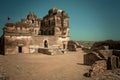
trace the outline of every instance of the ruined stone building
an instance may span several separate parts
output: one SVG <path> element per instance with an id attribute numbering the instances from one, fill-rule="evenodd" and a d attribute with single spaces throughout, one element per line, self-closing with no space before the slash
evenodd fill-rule
<path id="1" fill-rule="evenodd" d="M 3 34 L 0 41 L 2 46 L 1 47 L 1 53 L 5 54 L 9 54 L 26 53 L 35 53 L 39 51 L 38 49 L 47 49 L 58 48 L 62 50 L 66 50 L 67 49 L 67 45 L 70 37 L 69 36 L 69 19 L 68 15 L 65 11 L 57 9 L 58 8 L 53 8 L 49 10 L 47 16 L 46 14 L 43 18 L 39 18 L 33 13 L 29 13 L 25 19 L 21 19 L 21 21 L 20 22 L 12 23 L 6 23 L 4 28 L 3 29 Z"/>

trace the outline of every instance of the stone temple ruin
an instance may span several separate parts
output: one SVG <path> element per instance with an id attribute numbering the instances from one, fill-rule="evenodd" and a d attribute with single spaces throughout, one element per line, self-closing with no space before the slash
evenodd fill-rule
<path id="1" fill-rule="evenodd" d="M 0 44 L 2 45 L 0 49 L 1 49 L 0 52 L 3 54 L 10 54 L 27 53 L 38 53 L 40 52 L 49 54 L 62 53 L 67 49 L 68 42 L 70 38 L 69 35 L 69 18 L 68 14 L 64 11 L 56 8 L 53 8 L 49 10 L 47 15 L 42 18 L 38 18 L 35 14 L 30 12 L 25 19 L 21 19 L 21 21 L 20 22 L 12 23 L 6 23 L 4 28 L 3 29 L 3 34 L 0 40 Z"/>
<path id="2" fill-rule="evenodd" d="M 120 41 L 115 41 L 109 40 L 111 41 L 107 40 L 109 41 L 95 42 L 94 44 L 89 51 L 87 48 L 86 51 L 88 53 L 84 54 L 84 64 L 86 65 L 90 65 L 91 67 L 91 68 L 88 73 L 87 76 L 91 76 L 91 77 L 100 75 L 105 73 L 107 69 L 108 70 L 114 70 L 115 73 L 115 71 L 118 72 L 119 75 L 120 71 L 119 73 L 120 67 L 120 48 L 119 44 L 120 46 Z"/>

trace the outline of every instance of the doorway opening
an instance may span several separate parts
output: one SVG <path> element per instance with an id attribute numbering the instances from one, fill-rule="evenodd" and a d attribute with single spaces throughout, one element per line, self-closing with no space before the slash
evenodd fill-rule
<path id="1" fill-rule="evenodd" d="M 22 46 L 18 46 L 18 52 L 21 53 L 22 53 Z"/>
<path id="2" fill-rule="evenodd" d="M 48 43 L 46 39 L 44 42 L 44 48 L 48 48 Z"/>

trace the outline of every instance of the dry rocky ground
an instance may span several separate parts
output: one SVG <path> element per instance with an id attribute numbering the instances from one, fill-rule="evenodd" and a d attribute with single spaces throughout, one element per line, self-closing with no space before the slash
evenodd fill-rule
<path id="1" fill-rule="evenodd" d="M 111 72 L 111 71 L 106 73 L 106 74 L 95 77 L 89 78 L 90 77 L 85 77 L 84 75 L 90 68 L 90 66 L 83 65 L 83 57 L 84 53 L 80 51 L 76 51 L 78 52 L 69 52 L 65 54 L 61 55 L 57 55 L 51 56 L 53 55 L 36 54 L 24 54 L 6 55 L 4 56 L 0 55 L 0 80 L 120 80 L 120 70 L 117 71 L 119 72 Z"/>
<path id="2" fill-rule="evenodd" d="M 4 56 L 0 55 L 0 80 L 88 80 L 88 78 L 82 75 L 91 67 L 89 66 L 83 65 L 83 53 L 79 51 L 77 52 L 69 52 L 65 54 L 61 55 L 53 55 L 55 56 L 40 54 L 22 54 L 10 55 L 6 55 Z"/>

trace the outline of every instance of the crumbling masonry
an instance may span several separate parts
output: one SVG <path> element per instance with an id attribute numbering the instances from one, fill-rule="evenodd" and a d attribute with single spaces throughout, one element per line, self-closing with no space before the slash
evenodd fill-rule
<path id="1" fill-rule="evenodd" d="M 10 54 L 27 53 L 37 53 L 43 51 L 43 52 L 48 50 L 48 52 L 50 51 L 54 51 L 54 48 L 56 51 L 63 50 L 67 50 L 67 46 L 69 39 L 69 19 L 68 15 L 65 11 L 55 8 L 53 8 L 49 10 L 47 15 L 42 18 L 38 18 L 34 13 L 30 13 L 28 14 L 26 19 L 21 19 L 21 21 L 20 22 L 12 23 L 6 23 L 4 28 L 3 29 L 3 34 L 1 38 L 1 42 L 0 44 L 2 45 L 0 50 L 2 54 Z M 57 50 L 58 49 L 60 50 Z"/>

